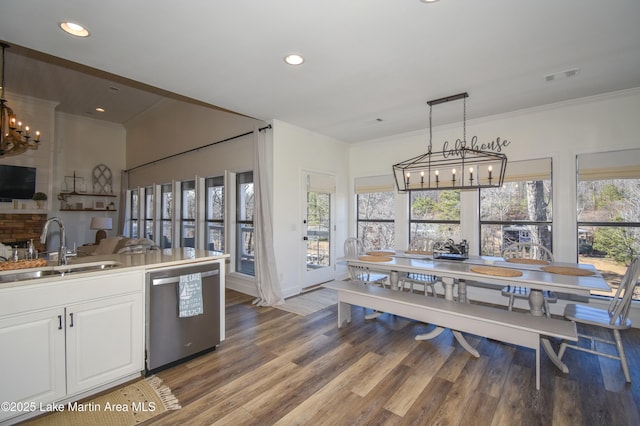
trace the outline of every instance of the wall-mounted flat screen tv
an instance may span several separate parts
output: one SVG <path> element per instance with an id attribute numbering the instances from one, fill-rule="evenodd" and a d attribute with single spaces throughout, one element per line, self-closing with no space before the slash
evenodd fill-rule
<path id="1" fill-rule="evenodd" d="M 36 184 L 36 168 L 6 165 L 0 165 L 0 202 L 10 202 L 14 199 L 32 199 L 35 192 Z"/>

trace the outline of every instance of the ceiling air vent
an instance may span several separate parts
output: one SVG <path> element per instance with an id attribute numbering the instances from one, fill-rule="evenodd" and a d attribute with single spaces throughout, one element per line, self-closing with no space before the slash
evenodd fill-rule
<path id="1" fill-rule="evenodd" d="M 573 68 L 575 69 L 571 69 L 551 74 L 549 74 L 544 77 L 546 82 L 558 81 L 559 80 L 576 76 L 578 74 L 579 70 L 578 68 Z"/>

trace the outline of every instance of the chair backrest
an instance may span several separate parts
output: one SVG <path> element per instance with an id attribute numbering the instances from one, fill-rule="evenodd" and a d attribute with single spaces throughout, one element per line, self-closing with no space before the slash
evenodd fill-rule
<path id="1" fill-rule="evenodd" d="M 364 247 L 361 241 L 354 237 L 350 237 L 345 240 L 344 245 L 344 256 L 350 258 L 354 258 L 364 253 Z"/>
<path id="2" fill-rule="evenodd" d="M 636 285 L 640 284 L 640 255 L 632 261 L 623 277 L 614 297 L 611 302 L 608 309 L 610 317 L 610 324 L 615 324 L 619 318 L 623 325 L 627 320 L 630 307 Z"/>
<path id="3" fill-rule="evenodd" d="M 356 258 L 360 255 L 364 253 L 364 246 L 362 242 L 356 238 L 350 237 L 345 240 L 344 245 L 344 256 L 347 258 Z M 353 265 L 349 265 L 348 269 L 351 279 L 363 281 L 369 281 L 369 272 L 367 268 L 360 266 Z"/>
<path id="4" fill-rule="evenodd" d="M 553 261 L 553 254 L 545 247 L 536 243 L 515 243 L 503 249 L 501 256 L 505 259 L 516 258 L 531 259 Z"/>
<path id="5" fill-rule="evenodd" d="M 423 251 L 428 252 L 432 252 L 434 243 L 432 239 L 427 237 L 419 237 L 414 239 L 410 242 L 409 249 L 410 250 Z"/>

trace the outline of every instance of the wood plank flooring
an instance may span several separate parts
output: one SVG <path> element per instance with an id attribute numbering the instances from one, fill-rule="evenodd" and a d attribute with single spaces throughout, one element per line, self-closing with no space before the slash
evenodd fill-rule
<path id="1" fill-rule="evenodd" d="M 619 362 L 571 350 L 564 357 L 571 373 L 564 375 L 543 354 L 541 372 L 541 391 L 535 391 L 535 354 L 532 350 L 470 335 L 468 340 L 482 356 L 475 359 L 459 346 L 448 330 L 432 341 L 414 341 L 413 336 L 430 330 L 432 326 L 385 314 L 374 320 L 364 320 L 365 309 L 353 308 L 352 323 L 343 329 L 337 329 L 337 309 L 335 305 L 305 317 L 272 308 L 259 308 L 251 305 L 252 297 L 228 290 L 226 312 L 227 338 L 216 351 L 157 374 L 180 400 L 183 409 L 165 413 L 143 424 L 150 425 L 430 425 L 640 425 L 640 330 L 629 330 L 624 336 L 633 384 L 626 384 Z"/>

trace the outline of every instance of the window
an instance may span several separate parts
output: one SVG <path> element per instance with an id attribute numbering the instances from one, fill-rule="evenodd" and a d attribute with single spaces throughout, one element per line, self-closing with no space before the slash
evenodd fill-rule
<path id="1" fill-rule="evenodd" d="M 411 191 L 409 199 L 409 240 L 410 242 L 417 238 L 425 237 L 435 241 L 444 241 L 450 238 L 457 242 L 461 241 L 460 212 L 460 190 L 430 190 L 428 191 Z"/>
<path id="2" fill-rule="evenodd" d="M 153 202 L 154 198 L 153 191 L 153 187 L 149 186 L 144 188 L 144 200 L 145 198 L 144 207 L 144 237 L 153 240 L 153 235 L 154 233 L 153 228 L 154 206 Z"/>
<path id="3" fill-rule="evenodd" d="M 253 172 L 246 172 L 236 174 L 236 271 L 242 273 L 255 276 L 254 259 L 254 227 L 253 222 L 254 200 L 254 195 Z"/>
<path id="4" fill-rule="evenodd" d="M 640 255 L 640 150 L 626 150 L 614 152 L 578 155 L 577 160 L 578 179 L 577 186 L 577 226 L 579 262 L 593 264 L 603 275 L 613 290 L 605 295 L 613 295 L 632 259 Z M 636 294 L 633 298 L 640 299 L 640 294 Z"/>
<path id="5" fill-rule="evenodd" d="M 195 180 L 181 182 L 181 225 L 180 229 L 181 233 L 181 247 L 188 247 L 195 248 L 195 232 L 196 204 Z"/>
<path id="6" fill-rule="evenodd" d="M 164 249 L 172 247 L 172 236 L 173 226 L 172 228 L 173 197 L 172 184 L 163 184 L 161 187 L 161 208 L 160 217 L 161 233 L 162 237 L 159 243 L 160 247 Z"/>
<path id="7" fill-rule="evenodd" d="M 139 196 L 138 189 L 134 189 L 130 191 L 130 238 L 139 238 L 138 229 L 139 205 Z"/>
<path id="8" fill-rule="evenodd" d="M 540 244 L 552 251 L 552 181 L 551 177 L 552 163 L 550 158 L 510 162 L 507 166 L 503 187 L 499 188 L 480 188 L 480 254 L 488 256 L 500 256 L 503 249 L 514 243 L 521 242 L 532 242 Z"/>
<path id="9" fill-rule="evenodd" d="M 357 236 L 363 243 L 367 250 L 395 249 L 395 194 L 393 188 L 393 176 L 377 176 L 375 177 L 365 177 L 356 179 Z"/>
<path id="10" fill-rule="evenodd" d="M 224 243 L 224 179 L 221 175 L 220 177 L 212 177 L 205 179 L 206 203 L 205 221 L 206 225 L 205 248 L 208 250 L 214 250 L 224 252 L 225 248 Z"/>

